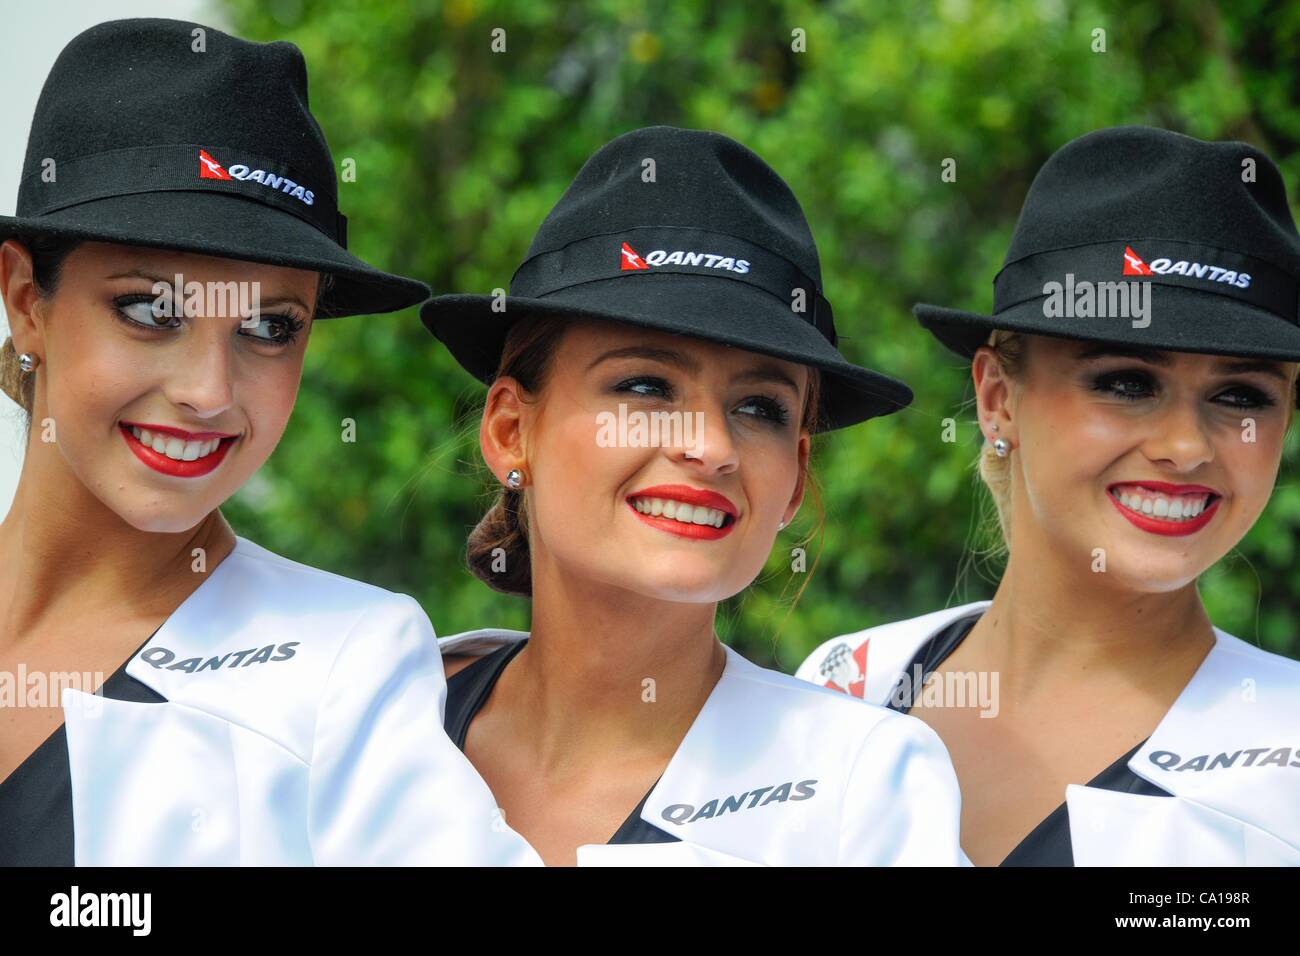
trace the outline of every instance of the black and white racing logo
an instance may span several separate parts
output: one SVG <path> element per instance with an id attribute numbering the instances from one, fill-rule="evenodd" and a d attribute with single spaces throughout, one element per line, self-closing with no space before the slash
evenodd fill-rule
<path id="1" fill-rule="evenodd" d="M 673 804 L 664 808 L 661 815 L 667 821 L 679 825 L 721 816 L 726 813 L 789 801 L 802 801 L 812 798 L 815 794 L 816 778 L 797 782 L 788 782 L 775 787 L 771 785 L 736 795 L 712 799 L 698 807 L 690 804 Z"/>

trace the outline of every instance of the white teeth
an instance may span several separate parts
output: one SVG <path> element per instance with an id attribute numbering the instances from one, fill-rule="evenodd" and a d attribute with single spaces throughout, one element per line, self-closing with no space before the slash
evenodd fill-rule
<path id="1" fill-rule="evenodd" d="M 721 528 L 726 521 L 727 514 L 720 510 L 676 501 L 672 499 L 648 498 L 635 498 L 631 502 L 638 512 L 645 514 L 673 519 L 686 524 L 705 525 Z"/>
<path id="2" fill-rule="evenodd" d="M 1201 514 L 1209 502 L 1209 495 L 1204 493 L 1184 495 L 1165 495 L 1139 487 L 1132 491 L 1116 489 L 1113 493 L 1123 507 L 1150 516 L 1174 522 L 1189 520 Z"/>
<path id="3" fill-rule="evenodd" d="M 175 460 L 193 461 L 213 453 L 220 446 L 221 439 L 217 438 L 201 441 L 190 441 L 151 432 L 138 426 L 130 426 L 130 431 L 140 442 L 157 452 Z"/>

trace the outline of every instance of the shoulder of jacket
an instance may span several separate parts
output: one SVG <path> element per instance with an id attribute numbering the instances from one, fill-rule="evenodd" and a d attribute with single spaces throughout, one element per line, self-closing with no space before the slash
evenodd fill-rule
<path id="1" fill-rule="evenodd" d="M 915 720 L 883 706 L 866 702 L 794 676 L 753 663 L 733 649 L 727 648 L 733 662 L 724 674 L 729 679 L 759 686 L 760 690 L 747 689 L 746 696 L 754 700 L 762 700 L 763 708 L 813 715 L 813 722 L 826 729 L 840 729 L 866 733 L 882 722 L 896 719 Z"/>
<path id="2" fill-rule="evenodd" d="M 408 595 L 312 566 L 284 557 L 248 539 L 239 537 L 236 548 L 223 563 L 235 563 L 231 570 L 246 570 L 264 582 L 264 589 L 270 592 L 290 584 L 295 590 L 282 593 L 282 597 L 300 601 L 326 599 L 330 607 L 354 603 L 358 607 L 378 604 L 407 605 L 415 600 Z"/>
<path id="3" fill-rule="evenodd" d="M 462 654 L 480 655 L 488 653 L 504 645 L 527 639 L 530 632 L 516 630 L 493 628 L 481 628 L 438 638 L 439 648 L 443 656 Z"/>
<path id="4" fill-rule="evenodd" d="M 287 559 L 240 537 L 234 551 L 213 569 L 208 579 L 185 600 L 127 665 L 127 673 L 174 703 L 215 716 L 277 742 L 305 761 L 310 753 L 315 716 L 322 707 L 339 707 L 339 699 L 367 699 L 392 683 L 394 674 L 440 674 L 433 631 L 428 617 L 415 599 Z"/>
<path id="5" fill-rule="evenodd" d="M 1280 679 L 1300 686 L 1300 662 L 1282 655 L 1259 647 L 1215 626 L 1214 630 L 1217 638 L 1216 649 L 1257 667 L 1266 668 L 1274 679 Z"/>

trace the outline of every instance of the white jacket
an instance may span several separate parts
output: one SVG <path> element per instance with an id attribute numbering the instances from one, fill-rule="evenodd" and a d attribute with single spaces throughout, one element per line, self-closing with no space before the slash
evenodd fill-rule
<path id="1" fill-rule="evenodd" d="M 1148 740 L 1128 762 L 1132 772 L 1173 795 L 1169 797 L 1124 793 L 1071 784 L 1065 790 L 1075 865 L 1197 866 L 1300 865 L 1300 663 L 1259 649 L 1215 627 L 1216 643 Z M 925 641 L 953 620 L 990 605 L 985 600 L 835 638 L 821 645 L 798 669 L 797 677 L 876 703 L 888 700 L 893 688 Z"/>
<path id="2" fill-rule="evenodd" d="M 440 726 L 446 688 L 437 641 L 427 617 L 414 599 L 286 560 L 240 537 L 234 549 L 129 662 L 125 671 L 165 697 L 166 703 L 122 701 L 67 688 L 62 693 L 71 774 L 77 865 L 492 864 L 528 862 L 531 848 L 500 822 L 491 793 Z"/>
<path id="3" fill-rule="evenodd" d="M 954 770 L 940 738 L 923 722 L 879 707 L 867 706 L 754 664 L 728 647 L 723 673 L 646 802 L 640 817 L 683 842 L 633 845 L 590 844 L 577 848 L 578 865 L 959 865 L 967 862 L 958 845 L 960 799 Z M 441 638 L 443 654 L 482 654 L 528 636 L 526 632 L 486 629 Z"/>

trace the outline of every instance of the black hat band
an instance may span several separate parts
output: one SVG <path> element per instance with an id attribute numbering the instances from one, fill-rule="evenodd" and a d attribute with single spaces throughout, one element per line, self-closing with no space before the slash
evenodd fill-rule
<path id="1" fill-rule="evenodd" d="M 98 199 L 162 191 L 210 191 L 232 193 L 268 205 L 304 220 L 346 249 L 346 218 L 338 212 L 333 181 L 304 182 L 283 163 L 236 149 L 195 145 L 169 145 L 118 149 L 58 162 L 48 170 L 33 172 L 19 186 L 19 210 L 23 216 L 36 217 Z"/>
<path id="2" fill-rule="evenodd" d="M 533 255 L 517 269 L 511 281 L 511 295 L 541 298 L 580 284 L 617 278 L 662 274 L 700 275 L 739 281 L 767 292 L 834 344 L 836 339 L 829 305 L 817 284 L 786 258 L 734 236 L 688 227 L 653 226 L 631 228 L 610 234 L 580 238 L 558 249 Z M 794 309 L 799 302 L 796 290 L 802 290 L 802 312 Z"/>
<path id="3" fill-rule="evenodd" d="M 1006 265 L 994 279 L 994 313 L 1000 313 L 1017 305 L 1047 295 L 1045 284 L 1063 282 L 1067 274 L 1092 282 L 1148 281 L 1157 284 L 1194 289 L 1242 301 L 1266 310 L 1291 323 L 1300 326 L 1300 281 L 1270 262 L 1236 252 L 1178 240 L 1149 238 L 1087 244 L 1030 255 Z"/>

